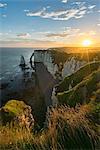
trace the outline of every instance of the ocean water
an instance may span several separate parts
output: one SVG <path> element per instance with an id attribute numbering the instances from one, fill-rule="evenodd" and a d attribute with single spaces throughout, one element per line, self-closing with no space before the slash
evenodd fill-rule
<path id="1" fill-rule="evenodd" d="M 6 78 L 6 80 L 10 77 L 19 73 L 20 71 L 20 66 L 19 68 L 20 60 L 21 55 L 23 55 L 27 64 L 29 63 L 30 59 L 31 56 L 34 51 L 34 49 L 32 48 L 0 48 L 0 80 L 5 80 Z"/>

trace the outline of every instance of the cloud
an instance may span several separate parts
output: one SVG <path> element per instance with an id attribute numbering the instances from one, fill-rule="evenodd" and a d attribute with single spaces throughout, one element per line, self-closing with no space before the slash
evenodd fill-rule
<path id="1" fill-rule="evenodd" d="M 5 18 L 8 16 L 5 14 L 0 14 L 0 17 Z"/>
<path id="2" fill-rule="evenodd" d="M 85 2 L 73 2 L 73 4 L 79 5 Z"/>
<path id="3" fill-rule="evenodd" d="M 46 8 L 50 8 L 52 7 L 48 5 Z"/>
<path id="4" fill-rule="evenodd" d="M 25 48 L 29 47 L 34 48 L 32 47 L 37 48 L 35 47 L 39 48 L 43 48 L 54 47 L 58 46 L 56 47 L 61 46 L 62 48 L 63 44 L 61 43 L 59 43 L 55 41 L 46 41 L 33 39 L 32 41 L 17 41 L 15 40 L 14 42 L 14 39 L 10 39 L 12 40 L 4 41 L 0 42 L 0 47 L 27 47 Z"/>
<path id="5" fill-rule="evenodd" d="M 58 38 L 67 39 L 65 38 L 69 39 L 67 38 L 78 36 L 76 37 L 84 36 L 82 37 L 87 36 L 95 36 L 96 35 L 96 31 L 92 30 L 91 30 L 87 32 L 83 32 L 78 28 L 65 27 L 63 30 L 63 31 L 51 33 L 46 33 L 45 36 L 49 38 Z"/>
<path id="6" fill-rule="evenodd" d="M 90 32 L 89 30 L 89 35 L 92 35 L 90 36 L 95 35 L 96 35 L 96 31 L 91 30 Z"/>
<path id="7" fill-rule="evenodd" d="M 5 3 L 0 3 L 0 8 L 3 8 L 7 6 L 7 4 Z"/>
<path id="8" fill-rule="evenodd" d="M 69 34 L 65 33 L 50 33 L 45 36 L 47 37 L 61 37 L 62 38 L 67 36 Z"/>
<path id="9" fill-rule="evenodd" d="M 29 10 L 27 9 L 25 9 L 24 12 L 29 12 Z"/>
<path id="10" fill-rule="evenodd" d="M 2 17 L 5 18 L 8 16 L 5 14 L 3 14 Z"/>
<path id="11" fill-rule="evenodd" d="M 69 1 L 67 0 L 61 0 L 62 3 L 67 3 Z"/>
<path id="12" fill-rule="evenodd" d="M 2 36 L 4 34 L 0 32 L 0 36 Z"/>
<path id="13" fill-rule="evenodd" d="M 31 37 L 32 36 L 28 33 L 20 33 L 22 34 L 18 34 L 17 37 L 23 39 L 27 39 Z"/>
<path id="14" fill-rule="evenodd" d="M 94 8 L 95 6 L 96 8 L 96 5 L 92 5 L 88 7 L 90 10 Z"/>
<path id="15" fill-rule="evenodd" d="M 69 36 L 74 36 L 81 30 L 77 28 L 65 27 L 63 31 L 55 33 L 48 33 L 47 32 L 46 37 L 53 38 L 51 37 L 55 38 L 53 37 L 57 38 L 56 37 L 60 38 L 71 37 Z"/>
<path id="16" fill-rule="evenodd" d="M 79 34 L 77 35 L 82 36 L 95 36 L 96 35 L 96 31 L 91 30 L 87 32 L 79 32 Z"/>
<path id="17" fill-rule="evenodd" d="M 84 17 L 85 14 L 89 13 L 89 11 L 93 9 L 95 6 L 96 5 L 86 6 L 82 5 L 86 3 L 81 3 L 83 4 L 79 6 L 75 8 L 76 7 L 72 8 L 72 7 L 68 9 L 59 10 L 55 11 L 48 11 L 47 8 L 44 8 L 38 11 L 34 12 L 31 11 L 27 12 L 26 11 L 26 16 L 32 17 L 36 17 L 47 18 L 54 20 L 63 20 L 61 21 L 65 20 L 68 20 L 72 18 L 78 19 Z"/>

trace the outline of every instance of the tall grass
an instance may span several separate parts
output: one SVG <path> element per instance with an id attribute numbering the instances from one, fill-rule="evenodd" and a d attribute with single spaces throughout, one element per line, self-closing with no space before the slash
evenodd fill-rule
<path id="1" fill-rule="evenodd" d="M 58 108 L 51 108 L 50 112 L 49 113 L 48 124 L 47 129 L 43 129 L 45 130 L 38 132 L 40 133 L 36 133 L 27 129 L 23 127 L 19 127 L 16 125 L 14 125 L 0 126 L 1 133 L 0 136 L 0 142 L 1 150 L 27 150 L 81 150 L 94 150 L 98 141 L 98 130 L 96 124 L 90 120 L 87 116 L 88 114 L 92 109 L 90 105 L 85 105 L 83 106 L 78 106 L 74 109 L 66 106 L 61 106 Z"/>
<path id="2" fill-rule="evenodd" d="M 61 149 L 65 150 L 66 149 L 71 150 L 76 149 L 74 150 L 82 149 L 86 150 L 87 149 L 94 149 L 98 135 L 97 136 L 97 131 L 94 130 L 95 126 L 86 116 L 91 109 L 89 106 L 85 105 L 83 108 L 83 106 L 81 107 L 71 108 L 64 106 L 58 107 L 60 108 L 52 109 L 50 116 L 49 125 L 49 134 L 50 134 L 52 139 L 52 143 L 53 149 L 57 149 L 55 150 Z"/>

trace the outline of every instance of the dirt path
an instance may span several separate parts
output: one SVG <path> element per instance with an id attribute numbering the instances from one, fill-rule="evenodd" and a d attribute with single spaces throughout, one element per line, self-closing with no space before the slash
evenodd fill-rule
<path id="1" fill-rule="evenodd" d="M 43 63 L 35 63 L 36 73 L 39 83 L 39 85 L 45 97 L 45 102 L 47 107 L 51 105 L 52 103 L 51 98 L 52 90 L 54 86 L 56 83 L 56 81 L 53 77 L 48 71 L 46 67 L 45 67 Z"/>

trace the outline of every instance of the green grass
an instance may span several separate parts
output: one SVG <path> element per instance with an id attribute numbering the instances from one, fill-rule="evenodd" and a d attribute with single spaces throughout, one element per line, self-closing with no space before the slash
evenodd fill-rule
<path id="1" fill-rule="evenodd" d="M 88 63 L 88 64 L 80 68 L 79 70 L 67 77 L 65 77 L 65 79 L 58 85 L 57 86 L 57 92 L 63 92 L 69 90 L 69 86 L 71 83 L 72 87 L 73 87 L 77 85 L 79 83 L 86 77 L 94 71 L 98 69 L 100 66 L 100 62 L 91 62 L 93 63 Z"/>
<path id="2" fill-rule="evenodd" d="M 20 114 L 23 113 L 24 109 L 28 106 L 22 101 L 11 100 L 6 103 L 6 104 L 3 108 L 15 114 L 15 116 Z"/>
<path id="3" fill-rule="evenodd" d="M 96 90 L 98 82 L 100 82 L 100 70 L 96 71 L 95 71 L 86 78 L 81 82 L 74 87 L 70 90 L 59 93 L 57 95 L 58 100 L 59 104 L 66 104 L 72 107 L 75 107 L 76 104 L 81 104 L 88 103 L 90 101 L 90 97 L 91 97 L 93 92 Z"/>

